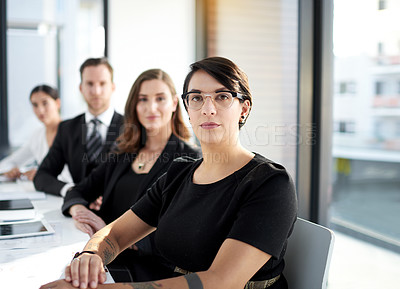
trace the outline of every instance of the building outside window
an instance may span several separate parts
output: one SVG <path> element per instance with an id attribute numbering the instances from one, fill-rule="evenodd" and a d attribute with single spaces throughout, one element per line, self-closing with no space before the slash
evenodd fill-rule
<path id="1" fill-rule="evenodd" d="M 337 133 L 355 133 L 355 123 L 352 121 L 337 121 L 335 122 L 334 123 L 334 132 Z"/>
<path id="2" fill-rule="evenodd" d="M 376 96 L 382 96 L 384 93 L 384 87 L 385 83 L 382 81 L 378 81 L 376 82 L 375 83 L 375 92 Z"/>
<path id="3" fill-rule="evenodd" d="M 342 94 L 355 94 L 356 92 L 356 83 L 352 81 L 343 81 L 339 83 L 339 93 Z"/>
<path id="4" fill-rule="evenodd" d="M 400 40 L 400 23 L 397 18 L 400 13 L 400 2 L 395 0 L 385 1 L 367 0 L 363 1 L 353 0 L 334 0 L 334 83 L 346 83 L 350 78 L 357 81 L 357 90 L 352 98 L 344 97 L 338 91 L 334 96 L 333 118 L 334 123 L 333 142 L 333 160 L 334 166 L 332 203 L 330 208 L 330 217 L 332 228 L 363 239 L 383 247 L 400 252 L 400 227 L 398 223 L 400 219 L 400 146 L 399 127 L 400 117 L 399 84 L 400 72 L 398 44 Z M 354 25 L 354 11 L 357 11 L 357 25 Z M 357 34 L 357 40 L 351 40 Z"/>

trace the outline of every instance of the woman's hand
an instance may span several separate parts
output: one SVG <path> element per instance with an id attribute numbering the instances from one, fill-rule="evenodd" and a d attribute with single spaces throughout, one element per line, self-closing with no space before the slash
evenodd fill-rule
<path id="1" fill-rule="evenodd" d="M 29 170 L 22 174 L 23 175 L 30 181 L 33 181 L 34 176 L 35 177 L 37 170 L 36 168 Z"/>
<path id="2" fill-rule="evenodd" d="M 93 210 L 99 211 L 101 207 L 103 198 L 102 196 L 101 196 L 97 198 L 94 202 L 90 203 L 89 207 L 92 211 Z"/>
<path id="3" fill-rule="evenodd" d="M 89 225 L 84 223 L 82 223 L 74 219 L 73 219 L 75 227 L 79 230 L 91 236 L 95 233 L 94 229 Z"/>
<path id="4" fill-rule="evenodd" d="M 106 274 L 104 268 L 103 262 L 99 255 L 95 254 L 84 253 L 77 258 L 74 258 L 69 265 L 65 268 L 65 279 L 67 282 L 71 282 L 73 287 L 79 288 L 97 288 L 98 283 L 103 284 L 106 280 Z M 91 280 L 89 284 L 88 283 L 89 278 Z"/>
<path id="5" fill-rule="evenodd" d="M 59 279 L 61 280 L 58 280 L 42 285 L 39 289 L 59 289 L 75 289 L 70 282 L 65 281 L 64 279 Z"/>
<path id="6" fill-rule="evenodd" d="M 10 179 L 16 179 L 20 177 L 21 175 L 21 174 L 20 170 L 16 167 L 14 168 L 9 171 L 4 173 L 4 177 L 5 176 Z"/>
<path id="7" fill-rule="evenodd" d="M 91 236 L 96 232 L 102 228 L 106 226 L 105 222 L 98 216 L 94 213 L 82 205 L 75 205 L 71 207 L 70 212 L 74 220 L 75 226 L 80 230 L 84 232 L 89 234 Z"/>
<path id="8" fill-rule="evenodd" d="M 95 232 L 93 228 L 88 224 L 77 221 L 79 220 L 74 219 L 74 217 L 78 212 L 83 211 L 88 211 L 88 209 L 84 206 L 80 204 L 78 204 L 70 207 L 69 212 L 73 219 L 75 227 L 79 230 L 85 233 L 89 234 L 89 236 L 92 236 Z"/>
<path id="9" fill-rule="evenodd" d="M 95 254 L 84 253 L 78 257 L 73 259 L 70 264 L 66 267 L 65 272 L 65 279 L 58 280 L 42 285 L 39 289 L 47 289 L 51 288 L 62 289 L 87 288 L 97 288 L 99 284 L 103 284 L 106 280 L 106 275 L 101 257 Z M 90 283 L 87 281 L 90 279 Z"/>

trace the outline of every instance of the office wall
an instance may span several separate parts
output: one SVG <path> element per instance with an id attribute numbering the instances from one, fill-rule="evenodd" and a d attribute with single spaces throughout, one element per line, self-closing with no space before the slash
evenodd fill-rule
<path id="1" fill-rule="evenodd" d="M 250 150 L 257 152 L 273 160 L 282 164 L 291 172 L 292 176 L 296 177 L 296 154 L 297 146 L 305 142 L 298 134 L 297 114 L 298 110 L 297 78 L 298 70 L 298 0 L 246 0 L 213 0 L 209 8 L 208 15 L 210 20 L 209 31 L 209 54 L 228 57 L 240 66 L 248 75 L 253 97 L 253 107 L 247 122 L 241 132 L 241 143 Z M 305 129 L 311 131 L 312 125 L 307 123 Z"/>
<path id="2" fill-rule="evenodd" d="M 109 2 L 109 58 L 114 67 L 115 75 L 116 90 L 113 101 L 117 110 L 122 112 L 130 89 L 134 81 L 142 71 L 152 68 L 160 68 L 166 71 L 172 78 L 179 94 L 181 94 L 183 82 L 188 70 L 189 64 L 195 60 L 195 11 L 194 0 L 150 0 L 146 1 L 138 0 L 114 0 Z"/>

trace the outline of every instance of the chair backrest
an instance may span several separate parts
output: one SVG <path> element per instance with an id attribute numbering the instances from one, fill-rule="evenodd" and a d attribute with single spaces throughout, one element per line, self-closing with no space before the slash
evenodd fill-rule
<path id="1" fill-rule="evenodd" d="M 289 289 L 324 289 L 326 288 L 330 262 L 334 241 L 334 234 L 330 229 L 303 219 L 298 218 L 291 236 L 289 236 L 287 250 L 285 256 L 285 268 L 283 273 L 288 281 Z"/>

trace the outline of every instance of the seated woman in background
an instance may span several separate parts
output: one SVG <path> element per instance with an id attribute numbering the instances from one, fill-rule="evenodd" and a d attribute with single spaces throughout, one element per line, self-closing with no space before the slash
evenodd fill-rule
<path id="1" fill-rule="evenodd" d="M 73 217 L 76 227 L 91 236 L 96 232 L 119 217 L 141 198 L 149 187 L 164 173 L 176 157 L 185 156 L 196 158 L 200 157 L 200 149 L 195 148 L 187 143 L 190 134 L 183 121 L 177 94 L 172 80 L 168 74 L 159 69 L 151 69 L 142 73 L 135 81 L 130 91 L 125 108 L 124 131 L 117 140 L 118 148 L 116 153 L 110 154 L 109 158 L 80 183 L 75 186 L 66 194 L 62 210 L 65 215 Z M 157 258 L 152 256 L 151 238 L 146 238 L 134 246 L 134 250 L 128 249 L 108 267 L 116 280 L 139 281 L 150 280 L 161 275 L 162 268 L 156 268 Z M 87 208 L 88 204 L 102 195 L 103 200 L 99 211 L 95 213 Z M 146 267 L 149 267 L 150 277 L 146 273 Z M 129 274 L 126 270 L 120 270 L 126 266 L 129 270 Z"/>
<path id="2" fill-rule="evenodd" d="M 58 90 L 47 85 L 41 85 L 34 87 L 30 94 L 30 100 L 34 112 L 37 117 L 44 125 L 32 134 L 29 141 L 9 156 L 0 161 L 0 173 L 10 179 L 16 179 L 23 176 L 32 181 L 36 173 L 37 168 L 44 158 L 52 144 L 57 132 L 58 126 L 61 120 L 60 113 L 60 100 Z M 72 182 L 72 179 L 66 166 L 64 169 L 59 176 L 64 182 Z"/>
<path id="3" fill-rule="evenodd" d="M 287 283 L 283 275 L 285 249 L 296 219 L 297 211 L 297 201 L 293 181 L 284 167 L 258 154 L 245 149 L 239 142 L 239 128 L 244 125 L 252 106 L 252 99 L 246 75 L 229 59 L 218 57 L 211 57 L 194 63 L 185 81 L 182 95 L 194 133 L 200 141 L 203 158 L 199 160 L 188 158 L 176 159 L 166 173 L 158 179 L 141 199 L 119 218 L 92 236 L 82 252 L 77 254 L 65 271 L 65 279 L 48 283 L 41 288 L 110 288 L 173 288 L 178 289 L 245 288 L 287 288 Z M 172 265 L 169 278 L 151 282 L 123 284 L 105 284 L 105 272 L 103 267 L 124 250 L 155 230 L 154 242 L 160 253 Z"/>

